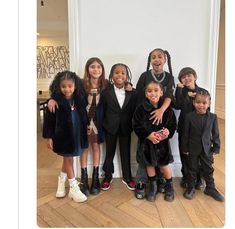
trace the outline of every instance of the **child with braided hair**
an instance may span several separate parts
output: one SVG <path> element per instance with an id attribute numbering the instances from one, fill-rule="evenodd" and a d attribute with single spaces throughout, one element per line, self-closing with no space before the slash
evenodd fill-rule
<path id="1" fill-rule="evenodd" d="M 117 139 L 119 139 L 119 145 L 121 162 L 122 174 L 123 178 L 122 181 L 126 186 L 130 190 L 135 190 L 136 185 L 132 178 L 130 162 L 130 149 L 131 141 L 132 123 L 132 119 L 136 106 L 136 92 L 134 88 L 130 91 L 127 91 L 125 87 L 126 84 L 130 84 L 131 78 L 131 73 L 129 67 L 122 63 L 118 63 L 113 65 L 110 71 L 109 80 L 111 85 L 105 89 L 101 94 L 101 98 L 103 102 L 104 112 L 103 126 L 105 131 L 106 154 L 103 166 L 103 169 L 105 173 L 105 177 L 101 183 L 101 190 L 108 190 L 112 182 L 112 175 L 114 172 L 114 166 L 113 161 L 115 154 L 117 142 Z"/>
<path id="2" fill-rule="evenodd" d="M 146 85 L 153 81 L 157 82 L 161 84 L 163 88 L 163 98 L 162 96 L 163 101 L 162 105 L 158 108 L 152 111 L 150 119 L 151 120 L 158 125 L 162 122 L 162 118 L 165 111 L 171 104 L 174 97 L 173 94 L 174 86 L 175 88 L 174 78 L 172 74 L 171 57 L 168 51 L 160 48 L 156 48 L 149 53 L 148 58 L 147 67 L 146 71 L 142 73 L 138 81 L 136 86 L 137 94 L 137 104 L 141 104 L 145 97 L 145 89 Z M 140 199 L 144 198 L 146 194 L 145 190 L 148 180 L 147 176 L 146 169 L 139 164 L 138 167 L 136 177 L 137 187 L 135 193 L 136 198 Z M 164 184 L 165 182 L 161 173 L 158 167 L 156 167 L 158 176 L 158 192 L 164 192 Z M 169 67 L 169 72 L 164 71 L 164 66 L 167 61 L 168 69 Z M 137 163 L 139 156 L 137 151 Z M 150 70 L 150 65 L 152 67 Z"/>

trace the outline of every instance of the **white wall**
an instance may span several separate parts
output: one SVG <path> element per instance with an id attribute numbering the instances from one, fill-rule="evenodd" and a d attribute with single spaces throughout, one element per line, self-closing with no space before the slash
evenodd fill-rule
<path id="1" fill-rule="evenodd" d="M 102 59 L 106 69 L 107 78 L 112 65 L 118 62 L 123 62 L 129 66 L 132 72 L 134 87 L 141 73 L 146 70 L 147 59 L 149 52 L 155 48 L 159 47 L 168 50 L 171 56 L 172 60 L 173 73 L 175 77 L 175 81 L 177 84 L 177 75 L 182 67 L 189 66 L 195 69 L 198 74 L 198 84 L 214 93 L 214 65 L 216 64 L 218 15 L 215 13 L 218 11 L 219 1 L 211 0 L 174 0 L 150 0 L 146 1 L 140 0 L 79 0 L 77 5 L 78 15 L 79 19 L 77 29 L 74 33 L 78 33 L 78 38 L 79 42 L 78 49 L 78 74 L 82 77 L 86 60 L 94 55 Z M 180 168 L 177 143 L 177 135 L 175 135 L 172 141 L 172 147 L 176 161 L 173 165 L 175 175 L 180 175 L 179 167 Z M 135 147 L 136 137 L 133 135 L 132 151 L 133 170 L 135 170 Z M 119 176 L 117 156 L 115 162 L 116 169 L 115 176 Z M 104 153 L 101 161 L 103 162 Z"/>

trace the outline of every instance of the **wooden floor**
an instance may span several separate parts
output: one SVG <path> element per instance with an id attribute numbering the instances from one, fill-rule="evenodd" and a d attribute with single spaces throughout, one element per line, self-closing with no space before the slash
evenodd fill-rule
<path id="1" fill-rule="evenodd" d="M 158 194 L 156 201 L 152 203 L 145 200 L 139 200 L 134 197 L 134 193 L 126 188 L 122 183 L 120 179 L 115 179 L 109 191 L 102 191 L 98 196 L 89 196 L 87 202 L 83 203 L 76 203 L 67 197 L 60 199 L 55 198 L 55 193 L 57 186 L 57 177 L 59 173 L 61 165 L 61 158 L 47 150 L 45 146 L 45 141 L 38 135 L 38 148 L 37 199 L 37 219 L 39 227 L 222 227 L 225 223 L 225 203 L 218 202 L 208 196 L 204 195 L 202 191 L 197 191 L 193 200 L 188 200 L 183 197 L 183 189 L 179 186 L 180 178 L 174 178 L 175 200 L 171 203 L 164 201 L 163 194 Z M 219 120 L 222 147 L 220 154 L 215 156 L 215 171 L 214 175 L 217 189 L 224 194 L 225 188 L 225 168 L 224 127 L 225 125 L 224 120 Z"/>

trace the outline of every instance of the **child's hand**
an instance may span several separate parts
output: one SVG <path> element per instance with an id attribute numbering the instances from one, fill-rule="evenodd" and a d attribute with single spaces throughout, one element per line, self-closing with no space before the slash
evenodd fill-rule
<path id="1" fill-rule="evenodd" d="M 177 87 L 183 88 L 185 86 L 181 83 L 179 83 L 178 82 Z"/>
<path id="2" fill-rule="evenodd" d="M 155 123 L 158 125 L 160 123 L 162 123 L 162 119 L 163 115 L 164 112 L 160 109 L 156 109 L 155 111 L 151 112 L 152 117 L 151 115 L 150 120 L 154 119 L 152 124 L 156 124 Z"/>
<path id="3" fill-rule="evenodd" d="M 188 95 L 189 96 L 193 98 L 196 96 L 196 92 L 190 92 L 189 90 Z"/>
<path id="4" fill-rule="evenodd" d="M 132 91 L 132 84 L 128 82 L 126 82 L 125 85 L 125 90 L 128 91 Z"/>
<path id="5" fill-rule="evenodd" d="M 53 140 L 50 138 L 48 138 L 47 141 L 47 147 L 52 150 L 53 150 Z"/>
<path id="6" fill-rule="evenodd" d="M 167 136 L 168 137 L 170 133 L 168 129 L 166 128 L 161 129 L 163 130 L 163 134 Z"/>
<path id="7" fill-rule="evenodd" d="M 154 144 L 156 144 L 160 142 L 159 134 L 156 134 L 156 132 L 152 132 L 147 138 L 148 139 Z"/>
<path id="8" fill-rule="evenodd" d="M 54 113 L 55 112 L 55 108 L 59 109 L 58 103 L 56 101 L 52 99 L 49 100 L 47 105 L 50 112 Z"/>

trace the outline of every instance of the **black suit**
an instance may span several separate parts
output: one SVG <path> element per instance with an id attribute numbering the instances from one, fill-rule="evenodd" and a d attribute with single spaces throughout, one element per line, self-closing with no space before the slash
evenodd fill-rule
<path id="1" fill-rule="evenodd" d="M 119 144 L 123 177 L 126 181 L 132 179 L 130 164 L 130 147 L 132 127 L 132 119 L 135 108 L 136 102 L 136 92 L 134 88 L 132 91 L 125 91 L 125 98 L 122 108 L 119 104 L 114 90 L 114 86 L 112 85 L 104 90 L 101 95 L 104 107 L 104 115 L 103 126 L 105 130 L 106 154 L 104 163 L 103 168 L 106 174 L 110 175 L 114 172 L 114 168 L 113 161 L 115 155 L 117 140 L 119 137 Z"/>
<path id="2" fill-rule="evenodd" d="M 207 186 L 214 187 L 214 183 L 213 174 L 214 171 L 213 166 L 213 154 L 219 153 L 220 147 L 220 142 L 218 125 L 217 116 L 214 114 L 208 111 L 204 116 L 199 114 L 195 111 L 194 111 L 187 114 L 185 120 L 182 139 L 182 152 L 188 152 L 188 162 L 189 170 L 188 179 L 189 185 L 194 186 L 196 179 L 196 175 L 198 171 L 198 162 L 200 162 L 203 175 Z"/>

